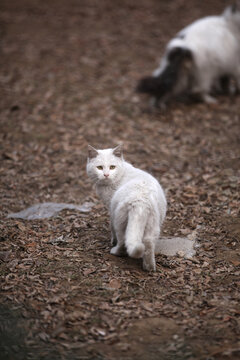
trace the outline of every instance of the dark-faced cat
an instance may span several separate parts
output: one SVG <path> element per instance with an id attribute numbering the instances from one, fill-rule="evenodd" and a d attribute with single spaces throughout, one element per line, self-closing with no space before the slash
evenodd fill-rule
<path id="1" fill-rule="evenodd" d="M 224 88 L 228 91 L 230 87 L 230 79 L 234 79 L 236 91 L 240 91 L 240 3 L 239 1 L 234 5 L 226 8 L 222 15 L 205 17 L 194 22 L 181 31 L 168 43 L 163 57 L 158 68 L 152 73 L 154 75 L 141 79 L 137 87 L 137 91 L 150 94 L 154 100 L 156 105 L 159 101 L 159 105 L 164 107 L 165 103 L 170 99 L 184 94 L 191 95 L 196 95 L 202 100 L 208 103 L 217 102 L 212 96 L 213 89 L 221 92 Z"/>

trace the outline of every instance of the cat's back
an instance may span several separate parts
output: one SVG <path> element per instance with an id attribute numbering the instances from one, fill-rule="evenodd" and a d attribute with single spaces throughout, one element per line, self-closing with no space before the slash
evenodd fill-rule
<path id="1" fill-rule="evenodd" d="M 120 185 L 112 197 L 110 206 L 112 215 L 117 216 L 124 220 L 129 210 L 134 207 L 140 207 L 148 210 L 153 217 L 157 217 L 160 221 L 162 223 L 165 217 L 167 207 L 167 203 L 165 195 L 163 190 L 160 184 L 153 176 L 146 172 L 142 170 L 133 167 L 131 164 L 125 163 L 125 169 L 124 176 Z"/>
<path id="2" fill-rule="evenodd" d="M 145 171 L 135 167 L 132 165 L 126 162 L 124 168 L 125 166 L 125 169 L 123 181 L 121 185 L 125 187 L 132 186 L 132 184 L 141 184 L 145 185 L 147 183 L 149 187 L 161 185 L 158 182 L 152 175 Z"/>
<path id="3" fill-rule="evenodd" d="M 140 169 L 133 167 L 131 164 L 127 163 L 125 165 L 125 171 L 123 179 L 121 184 L 114 195 L 114 201 L 132 202 L 138 200 L 147 201 L 145 202 L 151 201 L 153 202 L 158 200 L 165 201 L 164 193 L 162 188 L 158 181 L 150 174 Z"/>
<path id="4" fill-rule="evenodd" d="M 223 16 L 210 16 L 195 21 L 178 33 L 176 37 L 169 42 L 168 47 L 168 52 L 171 48 L 178 47 L 184 47 L 192 51 L 195 57 L 195 61 L 201 66 L 201 64 L 205 64 L 205 60 L 208 59 L 210 54 L 215 58 L 223 62 L 231 65 L 230 61 L 235 55 L 238 46 L 236 43 L 237 39 L 231 30 Z M 223 43 L 225 47 L 223 52 Z"/>
<path id="5" fill-rule="evenodd" d="M 221 16 L 209 16 L 202 18 L 195 21 L 186 27 L 178 33 L 177 37 L 188 38 L 191 36 L 208 36 L 213 34 L 215 29 L 215 32 L 218 32 L 220 28 L 221 29 L 225 29 L 226 27 L 226 23 L 225 19 Z"/>
<path id="6" fill-rule="evenodd" d="M 218 42 L 222 45 L 223 40 L 227 42 L 232 40 L 233 35 L 229 26 L 227 22 L 223 16 L 209 16 L 195 21 L 191 24 L 178 33 L 177 35 L 169 44 L 170 47 L 179 46 L 185 46 L 192 50 L 199 49 L 199 47 L 207 47 L 211 48 L 213 46 L 215 47 Z"/>

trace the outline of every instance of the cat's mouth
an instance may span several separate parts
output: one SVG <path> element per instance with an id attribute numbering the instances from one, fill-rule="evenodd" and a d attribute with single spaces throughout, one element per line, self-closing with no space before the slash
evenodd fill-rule
<path id="1" fill-rule="evenodd" d="M 103 184 L 108 184 L 112 181 L 111 180 L 109 177 L 105 177 L 99 180 L 99 182 Z"/>

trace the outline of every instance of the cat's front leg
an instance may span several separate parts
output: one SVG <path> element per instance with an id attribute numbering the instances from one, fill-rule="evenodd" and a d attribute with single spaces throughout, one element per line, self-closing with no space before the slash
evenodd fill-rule
<path id="1" fill-rule="evenodd" d="M 149 108 L 150 106 L 150 111 L 157 111 L 155 110 L 165 111 L 167 108 L 167 96 L 162 98 L 161 97 L 161 101 L 158 97 L 151 97 L 150 99 L 149 106 L 150 104 Z"/>
<path id="2" fill-rule="evenodd" d="M 115 232 L 115 228 L 114 230 L 113 228 L 116 239 L 117 242 L 115 246 L 111 249 L 110 253 L 113 255 L 120 256 L 126 256 L 127 254 L 125 246 L 124 235 L 124 229 L 120 226 L 119 225 Z"/>
<path id="3" fill-rule="evenodd" d="M 117 238 L 114 227 L 113 228 L 112 222 L 111 220 L 111 246 L 116 246 L 117 244 Z"/>
<path id="4" fill-rule="evenodd" d="M 158 98 L 154 96 L 150 98 L 149 103 L 150 110 L 155 110 L 158 106 Z"/>
<path id="5" fill-rule="evenodd" d="M 119 256 L 127 256 L 127 254 L 126 249 L 124 245 L 120 245 L 120 247 L 118 244 L 112 248 L 110 252 L 112 255 Z"/>

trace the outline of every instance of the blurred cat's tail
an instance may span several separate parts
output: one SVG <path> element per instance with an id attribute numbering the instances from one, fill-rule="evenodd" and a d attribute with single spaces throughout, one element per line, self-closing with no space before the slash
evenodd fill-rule
<path id="1" fill-rule="evenodd" d="M 186 69 L 187 71 L 192 67 L 193 61 L 193 57 L 192 53 L 189 49 L 182 47 L 177 46 L 170 49 L 166 57 L 166 65 L 156 70 L 154 75 L 146 77 L 140 80 L 137 86 L 136 91 L 142 93 L 147 93 L 153 96 L 160 98 L 169 93 L 173 92 L 174 88 L 178 85 L 181 77 L 181 74 L 185 73 L 185 79 L 186 77 Z"/>
<path id="2" fill-rule="evenodd" d="M 126 235 L 125 243 L 128 255 L 133 258 L 142 258 L 145 248 L 145 247 L 142 241 L 148 217 L 147 210 L 142 204 L 134 204 L 131 208 L 128 213 L 128 221 L 125 235 Z"/>

